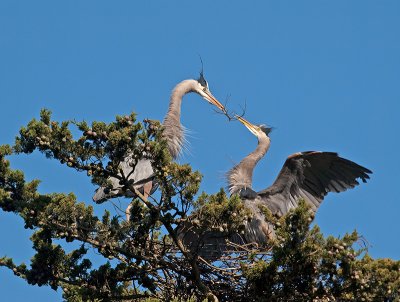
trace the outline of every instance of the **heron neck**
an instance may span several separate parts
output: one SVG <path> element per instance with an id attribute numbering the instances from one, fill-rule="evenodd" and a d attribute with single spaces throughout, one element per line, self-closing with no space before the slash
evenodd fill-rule
<path id="1" fill-rule="evenodd" d="M 264 157 L 270 146 L 270 139 L 267 137 L 260 140 L 255 150 L 252 152 L 242 160 L 238 165 L 242 165 L 245 170 L 246 168 L 248 175 L 250 188 L 252 185 L 252 178 L 254 169 L 258 162 Z"/>
<path id="2" fill-rule="evenodd" d="M 270 141 L 269 137 L 264 137 L 260 139 L 259 140 L 257 147 L 253 152 L 248 155 L 249 158 L 254 161 L 254 165 L 256 165 L 260 159 L 264 157 L 270 146 Z"/>
<path id="3" fill-rule="evenodd" d="M 270 139 L 267 137 L 260 139 L 256 149 L 247 156 L 237 165 L 228 172 L 228 188 L 231 194 L 238 193 L 241 189 L 248 188 L 252 188 L 252 178 L 254 169 L 259 160 L 265 155 L 268 150 L 270 146 Z"/>
<path id="4" fill-rule="evenodd" d="M 166 119 L 172 116 L 177 117 L 179 121 L 181 111 L 181 106 L 182 100 L 184 95 L 193 91 L 194 85 L 195 80 L 186 80 L 177 84 L 174 88 L 171 94 L 168 112 L 165 118 Z"/>
<path id="5" fill-rule="evenodd" d="M 194 86 L 196 81 L 192 80 L 185 80 L 176 85 L 172 92 L 170 99 L 169 108 L 163 122 L 164 128 L 163 137 L 167 142 L 170 153 L 173 158 L 177 158 L 182 149 L 184 142 L 184 133 L 183 128 L 180 122 L 181 109 L 181 105 L 182 101 L 184 95 L 193 91 L 194 91 Z"/>

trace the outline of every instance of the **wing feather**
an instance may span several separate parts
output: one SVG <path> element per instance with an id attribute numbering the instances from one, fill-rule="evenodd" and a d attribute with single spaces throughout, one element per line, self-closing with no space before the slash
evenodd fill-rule
<path id="1" fill-rule="evenodd" d="M 272 186 L 257 193 L 263 201 L 275 214 L 282 215 L 286 214 L 289 210 L 297 206 L 300 198 L 305 199 L 315 211 L 317 210 L 326 195 L 330 192 L 342 192 L 359 185 L 358 178 L 365 182 L 370 178 L 368 174 L 373 174 L 370 170 L 355 163 L 347 159 L 339 157 L 337 153 L 331 152 L 308 151 L 294 154 L 288 157 Z"/>

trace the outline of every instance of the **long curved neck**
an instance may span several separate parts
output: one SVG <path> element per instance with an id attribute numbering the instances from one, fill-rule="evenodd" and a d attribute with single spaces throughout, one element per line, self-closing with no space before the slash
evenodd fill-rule
<path id="1" fill-rule="evenodd" d="M 172 92 L 170 99 L 169 108 L 167 113 L 164 119 L 163 125 L 164 125 L 163 137 L 167 142 L 170 153 L 173 158 L 177 158 L 181 151 L 185 141 L 184 136 L 184 131 L 182 126 L 180 122 L 181 108 L 182 99 L 185 94 L 196 91 L 194 89 L 197 82 L 194 80 L 185 80 L 176 85 Z"/>
<path id="2" fill-rule="evenodd" d="M 228 189 L 231 195 L 238 192 L 242 189 L 248 188 L 252 188 L 252 178 L 254 169 L 259 160 L 265 155 L 268 150 L 270 146 L 270 141 L 269 137 L 265 136 L 260 138 L 256 149 L 243 159 L 239 164 L 235 166 L 227 173 L 228 183 Z"/>

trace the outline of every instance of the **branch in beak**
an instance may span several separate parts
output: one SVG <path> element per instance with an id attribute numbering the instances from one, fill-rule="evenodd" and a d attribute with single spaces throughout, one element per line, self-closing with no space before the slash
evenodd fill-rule
<path id="1" fill-rule="evenodd" d="M 238 120 L 252 133 L 257 136 L 257 133 L 259 129 L 259 127 L 254 125 L 253 124 L 249 122 L 241 116 L 236 115 L 237 120 Z"/>
<path id="2" fill-rule="evenodd" d="M 231 114 L 227 109 L 227 105 L 229 98 L 229 94 L 226 98 L 225 104 L 223 105 L 223 109 L 220 109 L 220 111 L 215 110 L 216 113 L 225 115 L 228 119 L 229 122 L 232 121 L 238 120 L 238 117 L 243 117 L 245 114 L 246 106 L 246 102 L 244 108 L 242 108 L 242 113 L 239 115 L 234 112 Z"/>

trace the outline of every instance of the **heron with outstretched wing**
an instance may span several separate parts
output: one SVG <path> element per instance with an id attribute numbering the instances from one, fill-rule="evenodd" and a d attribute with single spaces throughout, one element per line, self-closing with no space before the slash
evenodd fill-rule
<path id="1" fill-rule="evenodd" d="M 258 126 L 249 122 L 242 117 L 237 118 L 258 140 L 258 147 L 227 173 L 229 194 L 239 194 L 246 207 L 252 212 L 252 216 L 246 225 L 244 237 L 246 242 L 266 243 L 274 234 L 272 226 L 266 221 L 261 209 L 264 205 L 275 215 L 279 217 L 286 214 L 292 209 L 296 208 L 302 198 L 315 213 L 326 195 L 330 192 L 342 192 L 359 185 L 358 178 L 365 183 L 369 178 L 370 170 L 340 156 L 334 152 L 309 151 L 292 154 L 286 160 L 274 183 L 270 187 L 258 192 L 254 191 L 252 187 L 252 177 L 254 169 L 259 160 L 265 155 L 270 146 L 269 134 L 272 129 L 262 125 Z"/>

